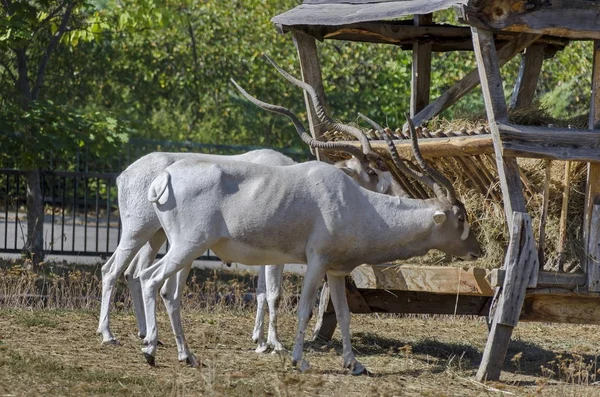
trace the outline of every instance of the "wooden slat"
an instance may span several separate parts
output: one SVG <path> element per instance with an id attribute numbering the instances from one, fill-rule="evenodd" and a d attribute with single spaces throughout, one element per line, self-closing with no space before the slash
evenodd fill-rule
<path id="1" fill-rule="evenodd" d="M 577 295 L 556 295 L 535 294 L 526 296 L 521 313 L 520 320 L 525 321 L 552 322 L 576 324 L 600 324 L 600 298 Z"/>
<path id="2" fill-rule="evenodd" d="M 522 56 L 521 65 L 511 100 L 510 107 L 514 109 L 524 108 L 530 106 L 533 102 L 534 96 L 543 62 L 545 51 L 545 45 L 537 42 L 527 48 Z"/>
<path id="3" fill-rule="evenodd" d="M 319 340 L 322 341 L 330 341 L 335 331 L 337 324 L 336 315 L 330 297 L 329 288 L 327 283 L 324 283 L 321 292 L 315 326 L 313 332 L 312 340 L 315 341 Z"/>
<path id="4" fill-rule="evenodd" d="M 325 103 L 325 97 L 320 66 L 315 39 L 309 36 L 299 33 L 294 33 L 293 40 L 296 47 L 299 59 L 303 82 L 304 81 L 312 86 L 322 100 L 322 103 Z M 312 104 L 309 94 L 304 91 L 304 96 L 311 135 L 317 139 L 325 133 L 326 129 L 323 124 L 319 122 Z M 317 148 L 316 153 L 318 160 L 327 161 L 327 157 L 322 155 Z"/>
<path id="5" fill-rule="evenodd" d="M 559 288 L 571 290 L 584 291 L 586 286 L 587 276 L 582 273 L 567 273 L 548 271 L 539 271 L 536 288 Z M 493 269 L 490 273 L 490 287 L 494 288 L 502 286 L 504 282 L 506 273 L 506 269 Z"/>
<path id="6" fill-rule="evenodd" d="M 410 113 L 411 117 L 424 108 L 429 102 L 430 91 L 431 73 L 432 45 L 430 41 L 425 42 L 417 42 L 413 43 L 412 52 L 411 96 L 410 101 Z M 433 19 L 432 14 L 414 15 L 414 25 L 418 27 L 431 24 Z"/>
<path id="7" fill-rule="evenodd" d="M 484 154 L 494 154 L 492 135 L 486 134 L 485 135 L 463 136 L 459 136 L 444 138 L 419 139 L 419 147 L 422 154 L 425 158 L 434 158 L 464 156 L 474 156 Z M 401 157 L 409 159 L 414 158 L 411 143 L 407 140 L 393 140 L 394 143 Z M 384 141 L 376 140 L 371 140 L 371 146 L 378 151 L 388 152 L 387 145 Z M 360 147 L 359 141 L 349 141 L 347 142 Z"/>
<path id="8" fill-rule="evenodd" d="M 511 157 L 529 157 L 562 160 L 596 162 L 600 162 L 600 131 L 596 130 L 592 131 L 588 130 L 523 126 L 506 123 L 497 123 L 502 143 L 503 155 Z"/>
<path id="9" fill-rule="evenodd" d="M 563 271 L 564 252 L 565 252 L 567 233 L 568 207 L 571 185 L 571 161 L 566 161 L 564 169 L 563 186 L 561 212 L 559 223 L 559 238 L 557 246 L 558 262 L 558 271 Z"/>
<path id="10" fill-rule="evenodd" d="M 480 83 L 480 77 L 478 69 L 474 69 L 462 79 L 447 90 L 414 117 L 413 120 L 416 127 L 435 116 L 456 102 Z M 534 43 L 540 37 L 537 35 L 532 35 L 524 34 L 502 45 L 498 50 L 498 66 L 502 66 L 526 47 Z M 491 46 L 495 44 L 490 36 Z"/>
<path id="11" fill-rule="evenodd" d="M 551 169 L 552 163 L 550 160 L 546 160 L 544 165 L 545 167 L 545 173 L 542 206 L 538 231 L 539 238 L 537 247 L 540 270 L 543 270 L 545 259 L 544 254 L 545 242 L 546 226 L 549 203 L 549 197 L 551 177 Z"/>
<path id="12" fill-rule="evenodd" d="M 442 293 L 481 296 L 493 296 L 494 291 L 490 285 L 488 278 L 490 270 L 479 268 L 466 268 L 431 266 L 362 265 L 354 269 L 351 275 L 358 289 L 380 289 L 410 291 L 419 291 L 435 293 Z"/>
<path id="13" fill-rule="evenodd" d="M 588 287 L 588 291 L 600 292 L 600 204 L 595 204 L 592 208 L 588 243 L 586 261 L 586 268 Z"/>
<path id="14" fill-rule="evenodd" d="M 590 273 L 589 285 L 592 291 L 597 291 L 600 286 L 598 278 L 600 276 L 597 271 L 597 262 L 594 261 L 598 248 L 598 242 L 596 234 L 596 240 L 592 239 L 592 233 L 596 233 L 597 226 L 594 221 L 599 222 L 594 217 L 595 206 L 600 203 L 600 164 L 588 164 L 584 214 L 583 237 L 583 241 L 586 254 L 588 270 Z M 590 105 L 589 126 L 590 129 L 600 127 L 600 40 L 595 40 L 593 50 L 592 85 Z M 597 137 L 600 137 L 600 131 L 596 130 Z"/>
<path id="15" fill-rule="evenodd" d="M 460 315 L 485 315 L 489 310 L 490 297 L 480 296 L 473 296 L 450 294 L 440 294 L 427 292 L 409 291 L 358 289 L 369 306 L 372 312 L 393 313 L 427 314 Z"/>

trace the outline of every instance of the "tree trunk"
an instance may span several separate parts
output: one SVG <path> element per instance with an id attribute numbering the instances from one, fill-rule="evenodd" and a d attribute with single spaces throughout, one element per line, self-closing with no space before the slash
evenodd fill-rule
<path id="1" fill-rule="evenodd" d="M 42 191 L 42 186 L 41 171 L 40 168 L 29 171 L 27 179 L 27 239 L 24 250 L 26 254 L 31 260 L 34 272 L 39 270 L 39 264 L 44 260 L 44 243 L 43 232 L 44 210 Z"/>

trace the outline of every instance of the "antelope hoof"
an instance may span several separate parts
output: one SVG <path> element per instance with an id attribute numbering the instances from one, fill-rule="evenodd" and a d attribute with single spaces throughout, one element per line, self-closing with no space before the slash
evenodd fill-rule
<path id="1" fill-rule="evenodd" d="M 189 366 L 193 368 L 196 368 L 200 366 L 199 362 L 194 354 L 190 354 L 185 360 L 186 364 Z"/>
<path id="2" fill-rule="evenodd" d="M 303 373 L 307 372 L 310 368 L 310 365 L 306 360 L 302 359 L 302 360 L 299 366 L 298 366 L 296 361 L 292 361 L 292 365 L 300 372 Z"/>
<path id="3" fill-rule="evenodd" d="M 109 338 L 111 339 L 104 340 L 100 343 L 103 345 L 108 345 L 117 346 L 121 345 L 119 341 L 115 338 Z"/>
<path id="4" fill-rule="evenodd" d="M 145 356 L 146 361 L 151 367 L 155 367 L 155 357 L 148 353 L 144 353 L 144 358 Z"/>
<path id="5" fill-rule="evenodd" d="M 355 361 L 346 368 L 350 369 L 352 376 L 368 375 L 368 376 L 372 375 L 360 362 L 356 361 Z"/>
<path id="6" fill-rule="evenodd" d="M 259 345 L 255 350 L 256 353 L 265 353 L 268 349 L 268 345 L 263 343 Z"/>

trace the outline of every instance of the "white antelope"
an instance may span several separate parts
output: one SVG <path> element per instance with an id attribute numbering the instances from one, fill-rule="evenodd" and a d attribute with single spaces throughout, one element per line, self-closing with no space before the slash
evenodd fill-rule
<path id="1" fill-rule="evenodd" d="M 155 315 L 156 294 L 160 285 L 177 272 L 188 267 L 195 258 L 209 248 L 224 260 L 251 265 L 297 263 L 307 264 L 298 311 L 298 327 L 291 362 L 304 372 L 309 366 L 303 358 L 304 335 L 321 280 L 327 274 L 331 296 L 342 335 L 344 366 L 356 374 L 365 373 L 365 368 L 356 359 L 351 347 L 349 327 L 350 315 L 346 299 L 344 276 L 363 263 L 380 263 L 422 255 L 433 248 L 472 261 L 481 255 L 480 245 L 470 230 L 464 205 L 458 200 L 450 181 L 427 165 L 419 154 L 413 125 L 409 119 L 415 155 L 420 165 L 430 176 L 422 175 L 434 189 L 438 197 L 424 200 L 395 197 L 372 192 L 357 185 L 348 176 L 327 164 L 312 162 L 284 167 L 274 167 L 221 160 L 208 163 L 195 160 L 181 160 L 166 168 L 151 183 L 148 194 L 171 245 L 167 255 L 140 273 L 148 332 L 142 350 L 149 364 L 154 363 L 158 338 Z"/>
<path id="2" fill-rule="evenodd" d="M 122 233 L 120 241 L 114 253 L 102 268 L 102 293 L 101 308 L 97 332 L 102 335 L 102 344 L 118 344 L 117 340 L 110 329 L 110 315 L 111 301 L 116 280 L 124 271 L 134 307 L 140 338 L 146 337 L 146 324 L 139 276 L 139 272 L 153 262 L 166 237 L 153 208 L 146 198 L 150 182 L 164 169 L 178 160 L 191 159 L 202 161 L 216 161 L 224 159 L 277 166 L 287 166 L 295 163 L 288 157 L 271 149 L 261 149 L 239 155 L 225 156 L 191 153 L 173 153 L 155 152 L 142 157 L 121 173 L 117 180 L 119 208 L 122 225 Z M 336 164 L 361 184 L 378 188 L 383 191 L 400 189 L 391 179 L 390 173 L 373 170 L 364 153 L 349 145 L 337 144 L 332 149 L 350 152 L 356 157 Z M 188 349 L 179 342 L 182 338 L 177 337 L 181 331 L 178 296 L 182 288 L 178 285 L 186 280 L 189 270 L 183 272 L 169 284 L 169 288 L 165 288 L 162 295 L 169 314 L 178 345 L 179 359 L 193 365 L 197 365 L 195 358 L 187 354 Z M 258 297 L 257 323 L 262 324 L 264 313 L 265 293 L 261 292 Z M 279 349 L 281 345 L 274 333 L 269 339 L 275 348 Z M 260 332 L 255 332 L 255 338 L 264 349 L 261 325 Z M 265 285 L 264 268 L 259 271 L 259 286 Z M 281 270 L 275 269 L 275 278 L 281 279 Z M 321 143 L 314 141 L 311 146 L 319 148 Z M 274 299 L 278 299 L 278 292 L 271 294 Z"/>

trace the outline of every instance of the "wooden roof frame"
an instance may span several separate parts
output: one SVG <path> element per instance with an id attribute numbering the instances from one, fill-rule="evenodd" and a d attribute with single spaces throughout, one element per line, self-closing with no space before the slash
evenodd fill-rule
<path id="1" fill-rule="evenodd" d="M 281 33 L 291 32 L 299 55 L 302 78 L 316 89 L 318 95 L 325 98 L 315 40 L 340 39 L 394 44 L 413 51 L 413 66 L 411 88 L 411 115 L 417 124 L 421 124 L 454 103 L 481 82 L 482 90 L 491 134 L 487 137 L 480 136 L 449 138 L 439 142 L 430 141 L 422 145 L 424 152 L 440 153 L 444 145 L 458 153 L 494 153 L 510 235 L 510 242 L 499 282 L 496 277 L 494 300 L 488 306 L 481 299 L 471 303 L 471 311 L 492 308 L 490 330 L 481 365 L 476 376 L 478 380 L 498 380 L 513 329 L 524 312 L 527 318 L 541 321 L 561 316 L 548 317 L 530 300 L 522 312 L 527 292 L 538 286 L 539 307 L 553 305 L 570 310 L 582 300 L 567 299 L 563 293 L 565 281 L 554 282 L 552 276 L 540 271 L 543 258 L 539 255 L 533 235 L 531 218 L 527 212 L 516 157 L 529 157 L 589 162 L 586 195 L 583 245 L 587 248 L 588 260 L 583 266 L 587 273 L 585 279 L 578 278 L 576 298 L 582 291 L 593 307 L 598 305 L 590 300 L 600 295 L 600 98 L 600 17 L 600 0 L 573 0 L 569 2 L 558 0 L 534 1 L 504 0 L 305 0 L 303 4 L 271 19 Z M 531 103 L 542 62 L 547 51 L 565 44 L 570 39 L 594 41 L 592 82 L 589 130 L 556 129 L 510 125 L 499 67 L 526 49 L 510 106 L 525 106 Z M 430 104 L 429 99 L 431 51 L 472 49 L 476 55 L 477 67 Z M 355 312 L 372 312 L 368 302 L 350 277 L 348 284 L 348 299 Z M 450 8 L 457 9 L 460 20 L 469 27 L 433 24 L 431 13 Z M 327 314 L 328 292 L 324 287 L 320 306 L 319 329 L 330 336 L 336 319 Z M 324 131 L 316 118 L 310 99 L 304 94 L 312 135 L 318 139 Z M 430 294 L 429 290 L 406 292 Z M 402 20 L 411 15 L 412 21 Z M 586 321 L 580 315 L 578 321 Z"/>

